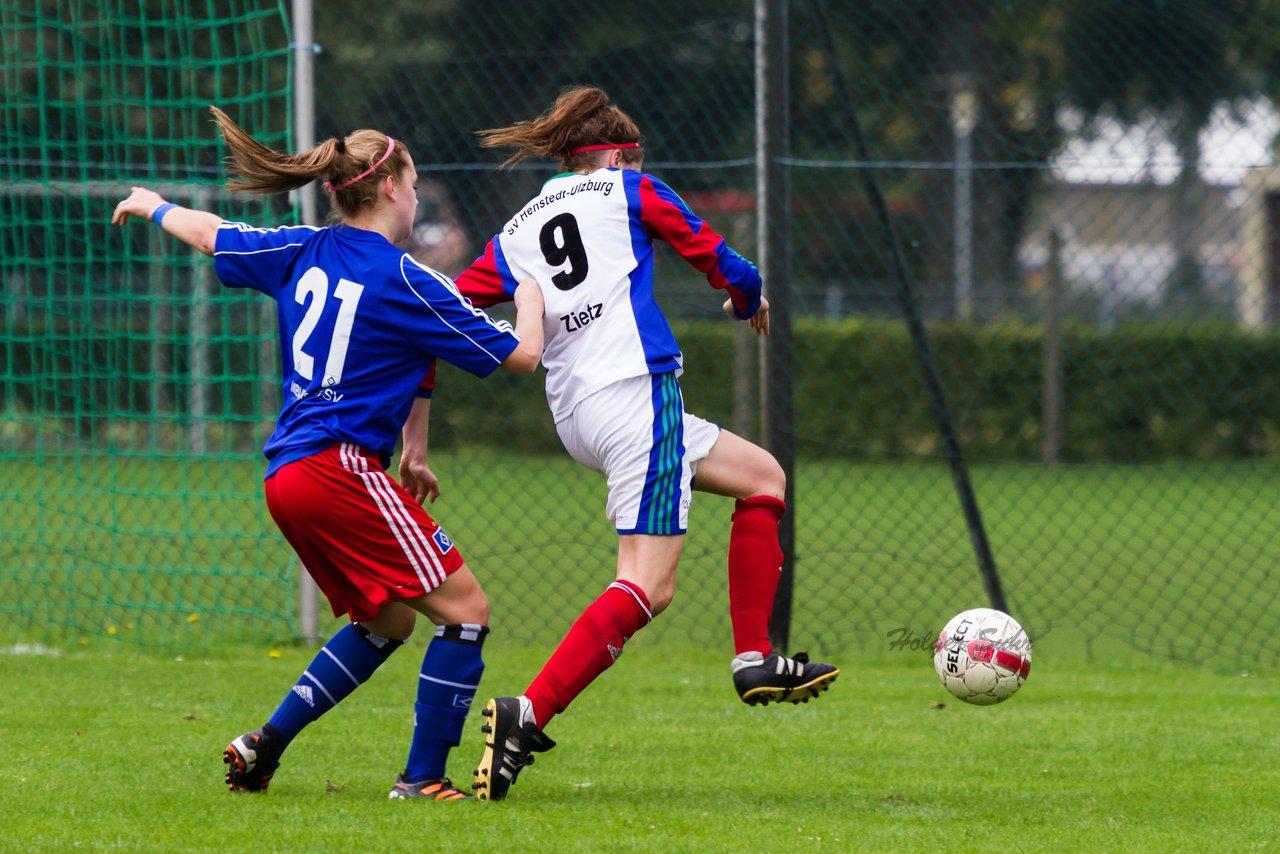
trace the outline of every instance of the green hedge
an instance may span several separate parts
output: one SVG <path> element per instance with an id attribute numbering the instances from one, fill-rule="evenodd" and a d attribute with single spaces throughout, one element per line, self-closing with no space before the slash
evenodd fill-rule
<path id="1" fill-rule="evenodd" d="M 1073 327 L 1064 332 L 1062 344 L 1062 461 L 1136 462 L 1169 459 L 1237 459 L 1280 453 L 1280 333 L 1251 334 L 1232 328 Z M 939 454 L 938 430 L 911 341 L 901 321 L 859 319 L 838 322 L 800 321 L 794 328 L 794 390 L 797 449 L 805 454 L 874 458 Z M 1028 325 L 984 326 L 930 325 L 930 345 L 965 452 L 973 459 L 1039 460 L 1042 441 L 1042 330 Z M 0 402 L 30 414 L 74 399 L 76 413 L 119 418 L 183 418 L 186 352 L 174 341 L 169 363 L 175 413 L 148 413 L 147 335 L 108 336 L 84 329 L 53 340 L 27 329 L 25 334 L 10 334 L 0 347 Z M 482 381 L 444 365 L 433 413 L 433 442 L 440 446 L 477 442 L 521 450 L 555 451 L 560 448 L 537 379 L 500 372 Z M 695 321 L 676 325 L 688 369 L 682 381 L 689 409 L 726 425 L 733 411 L 734 353 L 732 325 L 721 321 Z M 210 415 L 228 425 L 251 420 L 258 390 L 252 377 L 254 342 L 230 334 L 218 341 L 209 370 L 215 385 Z"/>
<path id="2" fill-rule="evenodd" d="M 1135 462 L 1168 459 L 1231 459 L 1280 453 L 1280 334 L 1247 334 L 1233 328 L 1189 329 L 1135 327 L 1107 330 L 1079 327 L 1064 332 L 1061 351 L 1063 402 L 1061 461 Z M 937 423 L 905 325 L 898 321 L 851 320 L 839 322 L 802 321 L 794 328 L 794 392 L 797 447 L 804 454 L 867 458 L 940 454 Z M 1042 452 L 1043 343 L 1041 327 L 1022 325 L 973 327 L 938 323 L 929 327 L 930 346 L 965 453 L 974 459 L 1039 460 Z M 433 417 L 437 440 L 454 441 L 465 438 L 533 450 L 555 450 L 558 446 L 538 385 L 525 377 L 496 376 L 482 382 L 446 371 Z M 727 425 L 733 410 L 733 328 L 714 321 L 679 324 L 676 331 L 687 359 L 683 385 L 687 407 L 699 414 Z"/>

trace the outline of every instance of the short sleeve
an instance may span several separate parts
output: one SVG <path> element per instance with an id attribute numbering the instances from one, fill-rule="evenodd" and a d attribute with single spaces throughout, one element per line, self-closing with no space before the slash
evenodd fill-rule
<path id="1" fill-rule="evenodd" d="M 214 250 L 215 272 L 225 286 L 250 288 L 275 297 L 284 284 L 288 266 L 302 246 L 318 229 L 311 226 L 290 226 L 268 229 L 256 228 L 241 222 L 224 221 L 219 227 L 216 237 Z"/>
<path id="2" fill-rule="evenodd" d="M 488 242 L 483 253 L 454 280 L 459 291 L 476 305 L 485 308 L 512 300 L 518 284 L 517 274 L 512 269 L 502 250 L 500 236 L 496 236 Z"/>
<path id="3" fill-rule="evenodd" d="M 427 373 L 420 382 L 415 397 L 431 399 L 436 386 L 436 374 L 437 360 L 433 357 L 430 361 L 430 367 Z"/>
<path id="4" fill-rule="evenodd" d="M 402 265 L 404 280 L 422 317 L 419 344 L 427 354 L 437 357 L 478 376 L 487 376 L 503 362 L 519 344 L 520 339 L 509 322 L 493 318 L 460 293 L 454 282 L 443 275 L 420 265 L 405 255 Z"/>

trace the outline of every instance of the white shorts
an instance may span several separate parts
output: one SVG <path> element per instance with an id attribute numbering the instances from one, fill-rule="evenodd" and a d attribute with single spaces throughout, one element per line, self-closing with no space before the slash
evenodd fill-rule
<path id="1" fill-rule="evenodd" d="M 582 400 L 569 415 L 555 425 L 562 442 L 573 458 L 587 467 L 606 473 L 609 489 L 606 514 L 619 534 L 677 535 L 686 533 L 691 492 L 696 463 L 707 456 L 719 435 L 720 427 L 685 411 L 675 372 L 633 377 L 612 384 Z"/>

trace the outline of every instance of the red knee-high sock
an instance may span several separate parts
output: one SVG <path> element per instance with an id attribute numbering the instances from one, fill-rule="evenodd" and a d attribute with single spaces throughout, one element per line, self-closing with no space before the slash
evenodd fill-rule
<path id="1" fill-rule="evenodd" d="M 769 626 L 783 558 L 778 538 L 779 521 L 787 508 L 785 502 L 771 496 L 757 495 L 736 502 L 732 520 L 728 557 L 729 605 L 736 655 L 755 650 L 767 656 L 772 650 L 769 635 Z"/>
<path id="2" fill-rule="evenodd" d="M 585 609 L 524 694 L 532 703 L 537 725 L 544 728 L 554 715 L 563 711 L 591 682 L 612 665 L 621 654 L 626 641 L 653 618 L 644 590 L 631 582 L 620 580 L 611 583 L 601 596 Z"/>

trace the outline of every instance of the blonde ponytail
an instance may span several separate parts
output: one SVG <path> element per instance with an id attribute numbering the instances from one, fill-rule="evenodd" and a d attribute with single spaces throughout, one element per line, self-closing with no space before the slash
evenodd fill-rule
<path id="1" fill-rule="evenodd" d="M 406 148 L 380 131 L 364 129 L 355 131 L 343 139 L 329 138 L 308 151 L 297 154 L 284 154 L 262 144 L 219 109 L 211 105 L 210 110 L 228 147 L 227 168 L 233 176 L 226 185 L 233 190 L 265 195 L 282 193 L 305 185 L 317 179 L 324 179 L 332 189 L 334 205 L 342 215 L 350 216 L 377 201 L 377 182 L 387 175 L 398 176 L 409 163 Z"/>

